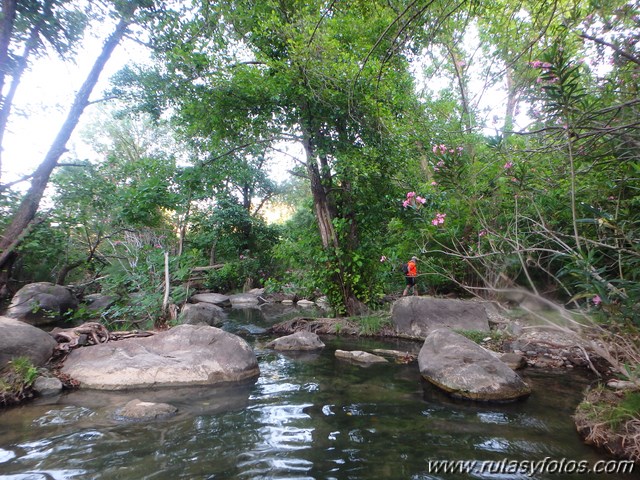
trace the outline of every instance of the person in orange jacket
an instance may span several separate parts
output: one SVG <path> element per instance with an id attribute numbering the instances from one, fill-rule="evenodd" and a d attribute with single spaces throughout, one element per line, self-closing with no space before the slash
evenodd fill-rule
<path id="1" fill-rule="evenodd" d="M 402 295 L 405 296 L 408 294 L 410 289 L 412 289 L 414 295 L 418 295 L 416 283 L 417 271 L 417 257 L 413 256 L 410 261 L 406 265 L 406 270 L 405 274 L 406 280 L 406 286 L 404 290 Z"/>

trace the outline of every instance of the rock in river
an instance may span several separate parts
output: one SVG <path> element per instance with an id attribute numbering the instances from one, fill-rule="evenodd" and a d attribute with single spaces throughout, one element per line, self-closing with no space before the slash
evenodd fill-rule
<path id="1" fill-rule="evenodd" d="M 511 401 L 529 395 L 531 391 L 529 386 L 507 365 L 491 353 L 467 338 L 446 328 L 441 328 L 433 331 L 428 335 L 418 356 L 419 369 L 422 376 L 428 381 L 456 397 L 484 401 Z"/>
<path id="2" fill-rule="evenodd" d="M 112 390 L 155 387 L 193 385 L 211 385 L 226 382 L 242 381 L 259 375 L 259 366 L 253 350 L 242 338 L 215 327 L 204 325 L 181 325 L 149 337 L 119 340 L 73 350 L 65 361 L 62 372 L 79 381 L 81 388 Z"/>

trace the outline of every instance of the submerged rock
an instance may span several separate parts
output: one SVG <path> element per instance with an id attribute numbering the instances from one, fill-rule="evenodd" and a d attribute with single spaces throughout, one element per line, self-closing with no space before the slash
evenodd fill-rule
<path id="1" fill-rule="evenodd" d="M 167 417 L 176 413 L 178 409 L 174 406 L 166 403 L 158 403 L 142 401 L 138 399 L 135 399 L 130 401 L 116 412 L 116 418 L 127 420 L 150 420 Z"/>
<path id="2" fill-rule="evenodd" d="M 347 360 L 367 365 L 377 363 L 388 363 L 388 360 L 383 357 L 366 352 L 362 351 L 352 351 L 336 350 L 335 353 L 336 358 Z"/>
<path id="3" fill-rule="evenodd" d="M 445 328 L 432 331 L 427 337 L 419 354 L 418 359 L 420 373 L 428 381 L 456 397 L 484 401 L 511 401 L 529 395 L 531 391 L 530 387 L 507 365 L 490 352 L 465 337 Z"/>
<path id="4" fill-rule="evenodd" d="M 272 348 L 276 350 L 287 351 L 291 351 L 316 350 L 324 348 L 325 344 L 320 339 L 318 335 L 312 332 L 306 331 L 300 331 L 295 333 L 275 339 L 267 344 L 267 348 Z"/>
<path id="5" fill-rule="evenodd" d="M 81 388 L 110 390 L 187 385 L 208 385 L 245 380 L 259 375 L 259 366 L 254 352 L 242 338 L 215 327 L 203 325 L 181 325 L 150 337 L 126 339 L 73 350 L 65 361 L 62 372 L 79 381 Z"/>

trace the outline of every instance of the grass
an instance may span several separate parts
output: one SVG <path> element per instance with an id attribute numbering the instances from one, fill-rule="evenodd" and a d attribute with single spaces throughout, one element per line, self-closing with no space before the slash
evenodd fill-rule
<path id="1" fill-rule="evenodd" d="M 385 313 L 386 314 L 376 314 L 357 317 L 352 317 L 351 320 L 359 325 L 361 334 L 364 335 L 372 335 L 379 334 L 384 327 L 391 325 L 391 319 L 389 315 Z"/>
<path id="2" fill-rule="evenodd" d="M 596 422 L 603 423 L 614 431 L 618 430 L 621 425 L 625 422 L 633 419 L 640 420 L 640 391 L 626 391 L 621 397 L 610 395 L 607 396 L 603 395 L 598 396 L 596 401 L 584 401 L 578 406 L 578 410 L 583 412 L 591 419 Z"/>
<path id="3" fill-rule="evenodd" d="M 38 375 L 38 370 L 28 358 L 24 357 L 17 357 L 10 362 L 0 374 L 0 405 L 11 405 L 17 403 L 31 395 L 30 388 Z"/>
<path id="4" fill-rule="evenodd" d="M 501 342 L 504 338 L 503 332 L 495 330 L 488 331 L 474 330 L 462 330 L 456 329 L 455 332 L 460 334 L 473 341 L 478 344 L 483 344 L 488 342 L 493 343 L 497 343 Z"/>

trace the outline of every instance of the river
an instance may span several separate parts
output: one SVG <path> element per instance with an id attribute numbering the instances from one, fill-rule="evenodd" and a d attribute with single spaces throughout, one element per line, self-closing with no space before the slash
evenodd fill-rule
<path id="1" fill-rule="evenodd" d="M 224 329 L 240 333 L 255 349 L 262 373 L 256 381 L 234 386 L 148 390 L 114 393 L 76 390 L 53 398 L 42 398 L 0 412 L 0 480 L 83 479 L 351 479 L 558 479 L 579 477 L 555 472 L 560 468 L 592 468 L 608 458 L 583 443 L 576 432 L 571 417 L 584 389 L 593 381 L 585 372 L 555 373 L 527 369 L 522 375 L 533 386 L 533 393 L 527 400 L 506 404 L 484 404 L 451 399 L 421 379 L 416 364 L 377 364 L 366 368 L 335 359 L 334 349 L 392 348 L 419 352 L 420 343 L 336 337 L 323 339 L 327 345 L 320 353 L 294 354 L 280 353 L 264 348 L 269 339 L 261 330 L 280 318 L 273 315 L 267 318 L 257 310 L 233 310 Z M 122 422 L 113 417 L 114 410 L 134 397 L 148 401 L 166 401 L 178 407 L 180 413 L 170 418 L 148 422 Z M 434 461 L 475 461 L 466 465 L 471 473 L 435 473 Z M 629 475 L 599 475 L 591 473 L 578 478 L 603 479 L 636 478 Z M 540 471 L 528 476 L 522 462 L 539 462 Z"/>

